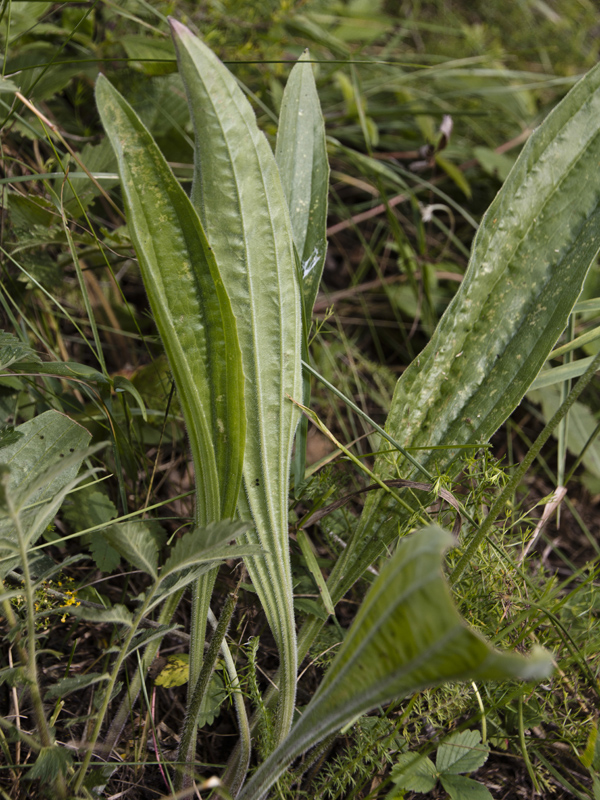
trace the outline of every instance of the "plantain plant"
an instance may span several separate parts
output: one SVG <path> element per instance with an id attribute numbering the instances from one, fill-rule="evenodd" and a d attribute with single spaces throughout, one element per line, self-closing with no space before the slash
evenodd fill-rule
<path id="1" fill-rule="evenodd" d="M 222 779 L 230 795 L 250 800 L 263 797 L 297 757 L 380 704 L 445 681 L 522 679 L 536 680 L 550 673 L 552 657 L 538 649 L 528 657 L 499 653 L 465 625 L 455 609 L 443 568 L 445 551 L 457 541 L 434 524 L 414 530 L 415 501 L 408 492 L 402 499 L 383 482 L 391 478 L 430 480 L 437 470 L 456 476 L 458 445 L 485 443 L 521 400 L 562 332 L 600 245 L 600 185 L 587 177 L 600 159 L 600 139 L 593 124 L 600 110 L 600 66 L 590 71 L 532 136 L 478 230 L 467 274 L 429 344 L 399 380 L 383 436 L 392 445 L 377 460 L 373 473 L 382 489 L 370 493 L 353 536 L 332 571 L 323 594 L 324 609 L 334 605 L 387 549 L 393 550 L 370 589 L 343 644 L 300 720 L 293 724 L 298 660 L 306 655 L 327 614 L 310 617 L 296 633 L 288 536 L 288 496 L 294 441 L 296 445 L 296 478 L 303 465 L 304 430 L 298 428 L 299 406 L 307 400 L 306 372 L 310 371 L 307 329 L 324 262 L 328 170 L 324 125 L 308 54 L 294 66 L 285 90 L 275 154 L 258 126 L 252 108 L 233 76 L 205 44 L 174 20 L 171 27 L 195 131 L 195 175 L 190 197 L 182 189 L 152 137 L 128 102 L 101 75 L 95 91 L 101 119 L 116 155 L 127 222 L 156 324 L 171 366 L 187 428 L 195 474 L 195 524 L 160 566 L 156 544 L 145 527 L 112 526 L 108 542 L 150 579 L 135 614 L 119 607 L 96 614 L 125 628 L 125 642 L 109 673 L 94 678 L 105 687 L 85 757 L 76 773 L 69 762 L 55 768 L 58 796 L 66 796 L 68 779 L 76 796 L 85 796 L 87 775 L 125 655 L 145 647 L 141 670 L 148 667 L 184 589 L 193 583 L 188 706 L 179 756 L 184 765 L 174 788 L 193 778 L 198 710 L 220 647 L 234 687 L 237 673 L 223 637 L 234 606 L 229 599 L 218 624 L 210 607 L 217 563 L 230 555 L 243 557 L 279 650 L 279 674 L 263 705 L 278 701 L 273 750 L 247 782 L 251 737 L 243 700 L 237 692 L 240 742 Z M 471 526 L 453 579 L 458 578 L 502 507 L 502 494 L 481 529 Z M 39 701 L 42 736 L 39 773 L 61 760 Z M 598 356 L 548 426 L 546 437 L 598 367 Z M 147 612 L 161 607 L 160 627 L 150 636 L 138 635 Z M 106 738 L 107 751 L 115 746 L 124 718 L 119 710 Z M 6 529 L 19 528 L 21 511 L 8 503 Z M 138 674 L 121 709 L 134 700 L 142 679 Z M 22 540 L 19 551 L 5 547 L 7 556 L 29 558 Z M 216 631 L 205 654 L 207 618 Z M 30 614 L 28 636 L 34 650 L 33 618 Z M 421 461 L 408 454 L 412 447 L 420 447 Z M 233 538 L 246 539 L 234 548 L 225 546 Z"/>

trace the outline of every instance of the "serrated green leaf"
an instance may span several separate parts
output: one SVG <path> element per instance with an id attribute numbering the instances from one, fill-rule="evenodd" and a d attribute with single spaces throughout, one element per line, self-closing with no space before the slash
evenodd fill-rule
<path id="1" fill-rule="evenodd" d="M 481 744 L 481 735 L 478 730 L 453 733 L 438 749 L 436 757 L 436 767 L 440 773 L 449 774 L 457 774 L 471 772 L 481 767 L 486 762 L 489 755 L 489 746 Z"/>
<path id="2" fill-rule="evenodd" d="M 130 628 L 133 623 L 133 613 L 122 604 L 115 604 L 114 606 L 104 609 L 94 608 L 81 605 L 76 607 L 74 606 L 70 608 L 70 613 L 76 616 L 86 620 L 99 623 L 120 624 Z"/>
<path id="3" fill-rule="evenodd" d="M 329 614 L 320 604 L 315 601 L 308 598 L 294 598 L 294 606 L 297 610 L 307 614 L 315 616 L 324 621 L 327 621 Z"/>
<path id="4" fill-rule="evenodd" d="M 584 752 L 578 756 L 584 767 L 588 770 L 592 766 L 596 752 L 596 748 L 598 739 L 598 727 L 596 722 L 594 721 L 591 726 Z"/>
<path id="5" fill-rule="evenodd" d="M 391 772 L 391 780 L 400 788 L 421 793 L 428 793 L 434 789 L 438 779 L 437 771 L 432 761 L 427 757 L 422 757 L 417 753 L 410 753 L 400 754 Z"/>
<path id="6" fill-rule="evenodd" d="M 96 87 L 96 98 L 103 124 L 116 153 L 130 231 L 155 320 L 171 365 L 185 419 L 195 465 L 198 521 L 202 523 L 234 515 L 240 486 L 245 432 L 244 385 L 236 322 L 210 247 L 197 214 L 184 191 L 178 183 L 156 144 L 131 107 L 104 77 L 100 75 Z"/>
<path id="7" fill-rule="evenodd" d="M 291 457 L 298 412 L 288 397 L 302 398 L 301 357 L 301 309 L 292 228 L 276 161 L 250 106 L 233 76 L 210 50 L 184 26 L 171 19 L 179 63 L 195 128 L 195 167 L 192 198 L 212 247 L 237 321 L 245 380 L 247 427 L 244 472 L 245 491 L 260 544 L 266 552 L 263 558 L 246 562 L 278 646 L 283 670 L 284 698 L 277 719 L 280 734 L 289 728 L 293 715 L 297 666 L 292 584 L 288 537 L 288 488 Z M 244 514 L 245 501 L 241 496 L 240 508 Z"/>
<path id="8" fill-rule="evenodd" d="M 188 682 L 189 674 L 189 654 L 176 654 L 167 657 L 167 663 L 155 679 L 155 684 L 167 688 L 183 685 Z"/>
<path id="9" fill-rule="evenodd" d="M 41 784 L 47 786 L 52 784 L 61 774 L 65 775 L 73 760 L 70 751 L 64 747 L 56 745 L 41 748 L 34 764 L 25 775 L 25 780 L 39 780 Z"/>
<path id="10" fill-rule="evenodd" d="M 161 572 L 161 580 L 176 571 L 191 567 L 206 561 L 229 556 L 221 554 L 229 552 L 223 545 L 241 536 L 248 528 L 248 523 L 239 521 L 223 520 L 203 527 L 195 528 L 177 540 Z"/>
<path id="11" fill-rule="evenodd" d="M 110 545 L 134 566 L 155 578 L 157 577 L 158 555 L 157 543 L 154 535 L 149 526 L 142 520 L 131 520 L 111 525 L 104 530 L 103 534 Z"/>
<path id="12" fill-rule="evenodd" d="M 310 319 L 321 279 L 327 246 L 326 227 L 329 180 L 329 166 L 327 154 L 324 122 L 310 61 L 310 55 L 307 50 L 292 69 L 283 94 L 277 137 L 275 156 L 290 214 L 294 240 L 300 260 L 306 316 Z"/>
<path id="13" fill-rule="evenodd" d="M 120 562 L 120 554 L 106 539 L 103 532 L 100 531 L 90 534 L 90 553 L 98 569 L 104 573 L 112 573 L 118 566 Z"/>
<path id="14" fill-rule="evenodd" d="M 61 679 L 53 686 L 48 689 L 45 694 L 45 699 L 48 700 L 57 697 L 62 698 L 73 692 L 81 690 L 90 686 L 110 679 L 109 673 L 85 673 L 87 674 L 78 675 Z"/>
<path id="15" fill-rule="evenodd" d="M 238 800 L 248 800 L 262 795 L 279 777 L 295 757 L 356 717 L 388 701 L 443 682 L 469 680 L 503 680 L 511 678 L 530 680 L 547 676 L 553 667 L 550 655 L 538 650 L 530 658 L 495 651 L 483 638 L 467 627 L 454 606 L 450 590 L 442 572 L 443 553 L 453 542 L 452 536 L 435 525 L 401 540 L 394 555 L 384 566 L 365 599 L 339 651 L 312 699 L 286 739 L 259 768 Z"/>
<path id="16" fill-rule="evenodd" d="M 117 509 L 106 493 L 94 485 L 87 485 L 80 488 L 71 495 L 69 504 L 63 510 L 63 515 L 73 531 L 84 530 L 88 528 L 99 526 L 109 522 L 117 516 Z"/>
<path id="17" fill-rule="evenodd" d="M 455 775 L 445 774 L 440 776 L 441 783 L 450 796 L 451 800 L 493 800 L 493 796 L 484 785 L 476 781 L 461 775 Z"/>

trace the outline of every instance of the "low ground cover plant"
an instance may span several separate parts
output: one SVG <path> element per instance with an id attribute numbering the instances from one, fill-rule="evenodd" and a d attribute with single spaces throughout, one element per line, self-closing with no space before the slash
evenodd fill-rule
<path id="1" fill-rule="evenodd" d="M 572 314 L 599 248 L 599 186 L 587 177 L 598 160 L 600 145 L 593 125 L 600 103 L 600 70 L 592 68 L 532 135 L 478 229 L 465 277 L 425 347 L 397 381 L 384 428 L 368 418 L 375 455 L 371 468 L 335 437 L 311 407 L 311 376 L 323 381 L 312 352 L 310 322 L 326 258 L 328 145 L 309 52 L 297 61 L 282 92 L 275 148 L 271 148 L 240 85 L 207 45 L 182 24 L 171 19 L 174 48 L 194 130 L 194 175 L 188 195 L 135 109 L 103 74 L 96 81 L 95 95 L 100 117 L 115 157 L 125 221 L 176 390 L 177 415 L 183 416 L 193 464 L 195 517 L 167 542 L 147 503 L 131 513 L 120 474 L 121 514 L 98 483 L 97 455 L 109 449 L 116 471 L 135 460 L 116 407 L 123 400 L 125 427 L 131 431 L 152 412 L 133 380 L 107 372 L 97 331 L 91 332 L 98 367 L 66 361 L 41 361 L 18 326 L 0 340 L 3 369 L 11 380 L 70 381 L 88 396 L 109 440 L 90 445 L 88 424 L 51 409 L 6 432 L 0 454 L 2 473 L 0 548 L 6 640 L 16 657 L 0 674 L 5 684 L 21 691 L 32 709 L 29 733 L 5 715 L 1 743 L 8 764 L 16 742 L 29 748 L 33 764 L 22 778 L 59 797 L 102 797 L 118 769 L 115 759 L 128 722 L 147 692 L 146 678 L 166 637 L 180 634 L 174 615 L 186 591 L 191 591 L 187 658 L 175 657 L 156 683 L 188 683 L 185 709 L 176 754 L 158 760 L 166 794 L 190 797 L 205 773 L 197 747 L 198 723 L 209 724 L 225 697 L 234 705 L 240 735 L 225 767 L 204 789 L 248 800 L 290 790 L 331 745 L 338 733 L 380 706 L 414 696 L 433 686 L 464 681 L 540 680 L 552 674 L 553 654 L 515 642 L 527 655 L 497 651 L 457 613 L 449 586 L 460 588 L 537 455 L 592 380 L 600 361 L 597 354 L 570 367 L 569 377 L 579 376 L 524 457 L 482 508 L 481 498 L 457 497 L 452 486 L 532 387 L 565 379 L 542 369 Z M 58 563 L 43 553 L 48 543 L 66 541 L 48 529 L 61 507 L 77 529 L 78 496 L 95 511 L 95 523 L 70 534 L 85 542 L 99 569 L 109 573 L 122 559 L 138 577 L 119 602 L 80 602 L 72 590 L 56 590 L 61 615 L 114 630 L 102 657 L 103 669 L 41 680 L 40 626 L 57 608 L 39 606 L 41 595 L 85 555 L 76 553 Z M 311 489 L 305 458 L 309 421 L 329 438 L 366 479 L 364 508 L 342 550 L 324 575 L 307 531 L 326 513 L 335 514 L 351 497 L 327 505 L 323 496 L 294 528 L 297 549 L 290 550 L 290 479 L 294 503 Z M 469 731 L 440 744 L 436 763 L 400 753 L 389 778 L 391 797 L 415 788 L 415 768 L 428 792 L 439 779 L 453 798 L 473 782 L 463 775 L 483 763 L 478 755 L 461 768 L 443 759 L 461 736 L 475 752 L 480 733 Z M 262 690 L 255 676 L 257 639 L 235 654 L 227 639 L 241 585 L 257 594 L 277 652 L 270 689 Z M 300 716 L 296 715 L 299 666 L 321 635 L 334 630 L 340 637 Z M 79 738 L 67 744 L 56 736 L 56 720 L 73 694 L 92 691 L 92 710 Z M 351 589 L 364 578 L 371 584 L 346 632 L 340 629 L 336 609 Z M 298 555 L 319 591 L 304 607 L 300 627 L 292 558 Z M 231 592 L 216 592 L 218 566 L 243 560 L 245 571 Z M 454 510 L 454 537 L 436 522 L 431 504 L 441 498 Z M 79 266 L 72 235 L 65 222 L 64 235 Z M 452 547 L 449 575 L 444 574 L 445 555 Z"/>

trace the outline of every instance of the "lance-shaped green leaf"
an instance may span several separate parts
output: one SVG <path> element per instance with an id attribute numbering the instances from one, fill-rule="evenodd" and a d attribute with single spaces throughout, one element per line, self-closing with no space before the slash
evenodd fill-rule
<path id="1" fill-rule="evenodd" d="M 311 315 L 321 279 L 327 246 L 326 228 L 329 167 L 326 145 L 324 121 L 314 79 L 310 55 L 307 49 L 292 70 L 283 93 L 275 155 L 289 209 L 295 244 L 300 260 L 305 308 L 307 319 Z"/>
<path id="2" fill-rule="evenodd" d="M 197 489 L 197 518 L 200 523 L 234 515 L 241 479 L 245 430 L 243 378 L 235 319 L 213 255 L 196 212 L 149 133 L 131 107 L 104 77 L 100 75 L 96 88 L 96 98 L 102 121 L 116 154 L 130 231 L 155 320 L 171 365 L 185 419 L 194 461 Z"/>
<path id="3" fill-rule="evenodd" d="M 548 676 L 552 668 L 552 657 L 540 648 L 528 658 L 495 650 L 478 634 L 467 627 L 454 606 L 450 591 L 442 572 L 443 553 L 453 542 L 453 536 L 433 525 L 403 540 L 394 555 L 384 566 L 364 601 L 339 652 L 313 698 L 283 744 L 279 746 L 259 769 L 240 796 L 238 800 L 254 800 L 262 795 L 287 768 L 293 759 L 358 716 L 386 702 L 447 681 L 520 679 L 535 680 Z"/>
<path id="4" fill-rule="evenodd" d="M 244 531 L 250 526 L 246 522 L 227 520 L 223 520 L 202 528 L 194 529 L 180 538 L 173 548 L 161 572 L 161 579 L 174 572 L 208 561 L 227 558 L 230 551 L 232 557 L 237 557 L 247 551 L 248 546 L 240 553 L 238 548 L 228 548 L 227 543 L 241 536 Z"/>
<path id="5" fill-rule="evenodd" d="M 600 248 L 600 180 L 595 178 L 600 160 L 600 65 L 591 70 L 569 93 L 530 138 L 502 188 L 485 215 L 473 244 L 471 260 L 460 288 L 445 313 L 428 345 L 406 370 L 397 383 L 386 426 L 387 432 L 407 448 L 486 442 L 515 408 L 535 379 L 563 329 L 582 288 L 583 281 Z M 377 493 L 367 498 L 358 528 L 331 575 L 330 592 L 337 601 L 380 553 L 397 531 L 398 516 L 392 518 L 387 499 Z M 374 472 L 384 478 L 392 474 L 410 478 L 419 474 L 401 457 L 393 454 L 378 458 Z M 429 471 L 457 472 L 456 450 L 425 452 L 420 461 Z"/>
<path id="6" fill-rule="evenodd" d="M 201 41 L 181 24 L 171 21 L 182 75 L 195 128 L 195 172 L 192 196 L 214 253 L 236 317 L 245 377 L 247 428 L 244 474 L 245 488 L 258 537 L 266 552 L 264 560 L 248 560 L 248 567 L 275 636 L 284 668 L 285 699 L 278 720 L 281 732 L 291 724 L 295 691 L 296 655 L 291 576 L 289 557 L 287 500 L 292 444 L 299 415 L 287 396 L 302 397 L 300 366 L 301 326 L 300 292 L 297 280 L 293 237 L 288 209 L 275 159 L 263 133 L 258 128 L 254 113 L 231 73 Z"/>
<path id="7" fill-rule="evenodd" d="M 11 504 L 20 514 L 20 524 L 27 537 L 29 545 L 33 545 L 57 512 L 56 500 L 61 498 L 61 492 L 76 478 L 91 437 L 87 430 L 62 413 L 50 410 L 15 428 L 21 435 L 16 441 L 0 449 L 0 464 L 6 465 L 11 470 L 5 478 L 5 491 L 10 494 Z M 17 540 L 13 524 L 5 509 L 0 507 L 0 539 L 5 540 L 8 549 L 11 542 L 16 544 Z M 4 575 L 15 562 L 0 562 L 0 575 Z"/>

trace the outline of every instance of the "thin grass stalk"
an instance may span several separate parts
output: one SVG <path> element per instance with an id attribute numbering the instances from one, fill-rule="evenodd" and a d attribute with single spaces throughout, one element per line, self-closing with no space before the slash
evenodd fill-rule
<path id="1" fill-rule="evenodd" d="M 233 614 L 237 600 L 237 593 L 228 595 L 216 628 L 211 639 L 207 653 L 203 661 L 202 668 L 189 696 L 180 744 L 178 750 L 177 762 L 186 764 L 177 775 L 175 781 L 175 787 L 177 791 L 191 783 L 193 771 L 192 767 L 195 753 L 197 720 L 204 697 L 220 650 Z"/>
<path id="2" fill-rule="evenodd" d="M 20 514 L 15 510 L 8 491 L 5 497 L 8 512 L 16 532 L 23 576 L 23 587 L 26 599 L 27 643 L 25 649 L 18 644 L 20 657 L 28 677 L 29 684 L 28 689 L 31 698 L 36 725 L 42 747 L 49 748 L 55 743 L 44 710 L 37 671 L 37 659 L 35 629 L 35 600 L 29 567 L 26 538 L 21 525 Z M 58 798 L 66 798 L 67 792 L 64 776 L 59 772 L 54 782 L 54 788 L 57 793 Z"/>

